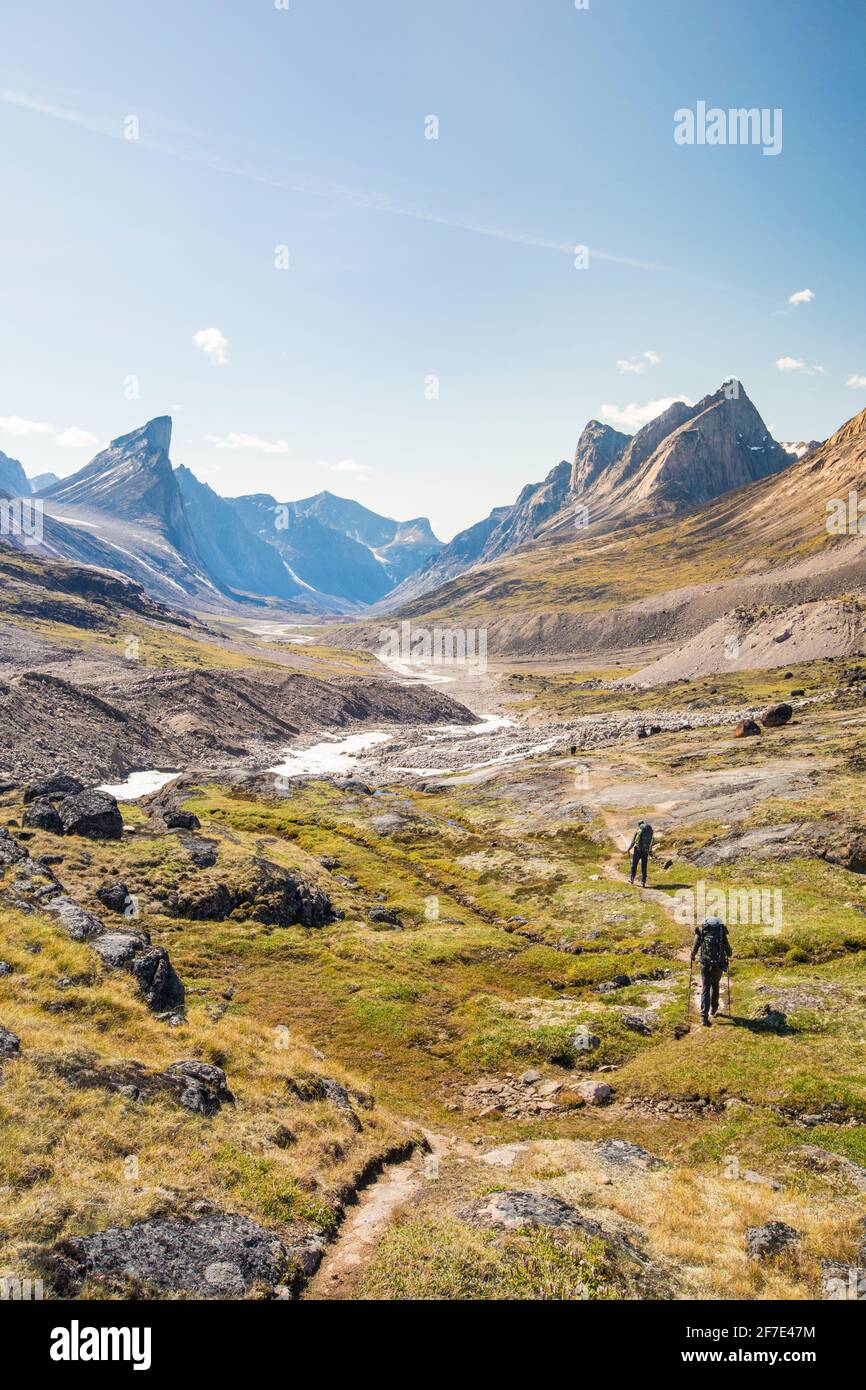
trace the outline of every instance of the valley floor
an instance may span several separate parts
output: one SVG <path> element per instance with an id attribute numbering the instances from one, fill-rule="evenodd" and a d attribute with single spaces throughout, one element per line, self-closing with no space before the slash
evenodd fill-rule
<path id="1" fill-rule="evenodd" d="M 798 670 L 794 720 L 755 739 L 733 737 L 741 711 L 792 688 L 782 672 L 632 698 L 541 671 L 493 672 L 484 694 L 443 686 L 487 719 L 480 727 L 389 726 L 338 775 L 188 774 L 149 801 L 124 803 L 124 838 L 106 843 L 21 830 L 20 789 L 0 796 L 0 818 L 36 861 L 46 853 L 71 898 L 104 918 L 96 888 L 122 879 L 155 946 L 165 946 L 188 994 L 183 1015 L 159 1018 L 142 1009 L 129 976 L 104 971 L 86 941 L 68 940 L 45 912 L 12 901 L 8 869 L 0 888 L 0 1023 L 21 1040 L 0 1081 L 0 1160 L 6 1192 L 0 1231 L 0 1273 L 56 1271 L 64 1242 L 154 1219 L 198 1220 L 211 1211 L 242 1215 L 285 1243 L 307 1271 L 290 1288 L 310 1299 L 836 1298 L 866 1262 L 866 837 L 862 810 L 866 701 L 838 665 Z M 702 1030 L 688 988 L 692 919 L 721 891 L 736 955 L 715 1026 Z M 178 1107 L 167 1093 L 135 1098 L 108 1075 L 133 1060 L 154 1076 L 184 1057 L 223 1068 L 234 1099 L 209 1115 Z M 325 893 L 336 914 L 321 926 L 282 925 L 259 910 L 261 873 L 295 875 Z M 628 885 L 624 850 L 639 815 L 651 819 L 658 835 L 647 892 Z M 164 825 L 166 797 L 201 821 L 193 837 Z M 196 1296 L 188 1281 L 167 1290 L 143 1282 L 150 1295 Z M 227 911 L 220 885 L 246 891 Z M 105 1290 L 98 1268 L 77 1291 Z M 299 759 L 314 734 L 294 741 Z"/>

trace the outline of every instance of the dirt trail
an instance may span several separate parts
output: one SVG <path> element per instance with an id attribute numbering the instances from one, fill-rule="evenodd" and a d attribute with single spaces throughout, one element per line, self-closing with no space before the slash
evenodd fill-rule
<path id="1" fill-rule="evenodd" d="M 468 1144 L 454 1137 L 421 1130 L 429 1147 L 426 1153 L 417 1150 L 410 1158 L 387 1166 L 376 1180 L 361 1193 L 356 1204 L 347 1215 L 334 1242 L 330 1245 L 316 1274 L 307 1286 L 303 1296 L 307 1300 L 348 1300 L 355 1297 L 359 1282 L 384 1233 L 399 1211 L 408 1206 L 427 1182 L 438 1180 L 441 1159 L 449 1155 L 474 1156 L 476 1151 Z"/>

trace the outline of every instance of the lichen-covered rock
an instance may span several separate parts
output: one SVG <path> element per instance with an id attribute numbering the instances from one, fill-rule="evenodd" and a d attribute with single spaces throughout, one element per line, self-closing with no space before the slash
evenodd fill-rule
<path id="1" fill-rule="evenodd" d="M 749 1227 L 746 1231 L 746 1252 L 749 1259 L 762 1260 L 778 1256 L 791 1250 L 799 1242 L 800 1234 L 796 1229 L 781 1221 L 772 1220 L 759 1227 Z"/>
<path id="2" fill-rule="evenodd" d="M 185 990 L 171 962 L 167 951 L 162 947 L 150 947 L 133 957 L 130 968 L 148 1005 L 153 1012 L 160 1014 L 182 1009 L 185 999 Z"/>
<path id="3" fill-rule="evenodd" d="M 57 799 L 78 794 L 84 789 L 82 784 L 77 778 L 64 774 L 56 774 L 42 779 L 26 787 L 23 794 L 23 802 L 27 804 L 39 799 Z"/>
<path id="4" fill-rule="evenodd" d="M 559 1198 L 535 1191 L 511 1190 L 495 1192 L 476 1198 L 460 1211 L 460 1216 L 471 1225 L 508 1231 L 531 1227 L 543 1227 L 579 1229 L 594 1236 L 603 1236 L 601 1226 L 586 1217 L 577 1209 Z"/>
<path id="5" fill-rule="evenodd" d="M 107 793 L 92 788 L 67 797 L 59 802 L 58 809 L 64 833 L 102 840 L 121 839 L 123 832 L 123 823 L 116 799 Z"/>
<path id="6" fill-rule="evenodd" d="M 63 835 L 63 825 L 59 814 L 52 802 L 46 799 L 32 800 L 24 812 L 22 818 L 22 824 L 30 829 L 40 829 L 52 834 Z"/>
<path id="7" fill-rule="evenodd" d="M 93 1235 L 69 1238 L 52 1247 L 45 1262 L 58 1296 L 74 1295 L 87 1278 L 98 1278 L 124 1293 L 135 1286 L 207 1298 L 239 1298 L 255 1292 L 275 1297 L 292 1288 L 302 1275 L 311 1275 L 318 1266 L 325 1246 L 320 1234 L 299 1222 L 283 1228 L 280 1238 L 242 1215 L 214 1212 L 192 1221 L 159 1216 L 124 1228 L 112 1227 Z"/>
<path id="8" fill-rule="evenodd" d="M 664 1161 L 637 1144 L 623 1139 L 607 1138 L 596 1141 L 594 1148 L 596 1152 L 606 1165 L 632 1169 L 655 1170 L 666 1166 Z"/>
<path id="9" fill-rule="evenodd" d="M 183 1060 L 170 1064 L 165 1074 L 172 1078 L 177 1077 L 181 1084 L 180 1103 L 189 1110 L 209 1116 L 215 1114 L 223 1103 L 234 1103 L 234 1096 L 228 1087 L 225 1072 L 217 1066 L 196 1060 Z"/>
<path id="10" fill-rule="evenodd" d="M 11 1031 L 0 1025 L 0 1060 L 2 1060 L 18 1054 L 20 1050 L 20 1040 L 18 1036 Z"/>

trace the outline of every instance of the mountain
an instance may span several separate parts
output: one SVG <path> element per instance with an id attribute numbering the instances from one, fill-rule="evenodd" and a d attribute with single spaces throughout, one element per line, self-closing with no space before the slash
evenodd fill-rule
<path id="1" fill-rule="evenodd" d="M 159 417 L 113 441 L 80 471 L 51 485 L 41 495 L 46 516 L 46 539 L 49 552 L 70 559 L 106 566 L 131 577 L 162 601 L 220 606 L 224 591 L 210 578 L 196 544 L 170 459 L 171 418 Z"/>
<path id="2" fill-rule="evenodd" d="M 200 482 L 188 468 L 181 464 L 174 472 L 198 554 L 208 574 L 218 587 L 240 598 L 250 595 L 289 599 L 304 597 L 303 586 L 291 576 L 277 549 L 248 530 L 231 505 L 205 484 Z"/>
<path id="3" fill-rule="evenodd" d="M 31 483 L 27 478 L 21 463 L 0 451 L 0 491 L 10 497 L 29 497 L 31 493 Z"/>
<path id="4" fill-rule="evenodd" d="M 820 447 L 822 441 L 816 440 L 808 441 L 780 441 L 780 446 L 792 459 L 799 460 L 809 453 Z"/>
<path id="5" fill-rule="evenodd" d="M 587 509 L 589 525 L 682 511 L 785 468 L 791 459 L 775 441 L 740 383 L 730 381 L 692 406 L 678 401 L 636 433 L 617 457 L 599 472 L 580 497 Z"/>
<path id="6" fill-rule="evenodd" d="M 443 547 L 434 535 L 426 517 L 400 523 L 379 515 L 353 501 L 324 492 L 298 502 L 279 503 L 267 493 L 230 499 L 228 503 L 248 530 L 277 550 L 294 579 L 322 596 L 326 606 L 333 607 L 334 600 L 340 600 L 352 610 L 383 598 L 404 575 L 412 573 Z"/>
<path id="7" fill-rule="evenodd" d="M 60 481 L 59 476 L 52 472 L 47 472 L 35 475 L 30 478 L 30 486 L 34 495 L 45 489 L 47 489 Z"/>
<path id="8" fill-rule="evenodd" d="M 420 569 L 443 549 L 443 544 L 434 534 L 427 517 L 418 517 L 401 523 L 373 512 L 355 501 L 337 497 L 326 490 L 312 497 L 290 504 L 297 517 L 311 517 L 369 548 L 383 566 L 392 586 Z"/>
<path id="9" fill-rule="evenodd" d="M 584 492 L 609 465 L 623 452 L 632 438 L 594 419 L 585 426 L 578 442 L 573 459 L 571 477 L 571 492 L 575 495 Z"/>

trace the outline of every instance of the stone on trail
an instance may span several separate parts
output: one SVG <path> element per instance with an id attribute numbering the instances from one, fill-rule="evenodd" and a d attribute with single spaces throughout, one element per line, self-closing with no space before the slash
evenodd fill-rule
<path id="1" fill-rule="evenodd" d="M 529 1069 L 520 1076 L 521 1083 L 525 1085 L 532 1085 L 541 1079 L 541 1073 L 535 1070 Z"/>

